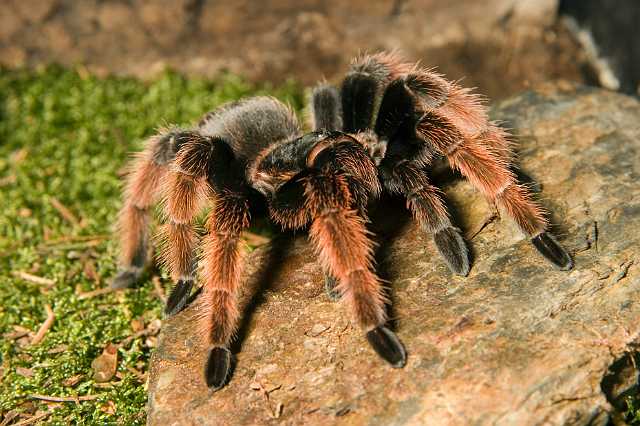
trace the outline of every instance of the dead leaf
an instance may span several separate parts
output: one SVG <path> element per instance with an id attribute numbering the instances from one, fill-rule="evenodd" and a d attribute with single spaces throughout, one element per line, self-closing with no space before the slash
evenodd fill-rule
<path id="1" fill-rule="evenodd" d="M 94 373 L 93 377 L 95 381 L 100 383 L 109 381 L 115 375 L 118 361 L 117 354 L 118 347 L 110 342 L 104 350 L 101 355 L 94 359 L 91 365 Z"/>
<path id="2" fill-rule="evenodd" d="M 116 407 L 114 402 L 110 400 L 109 401 L 98 408 L 103 412 L 107 414 L 114 415 L 115 415 L 116 411 Z"/>
<path id="3" fill-rule="evenodd" d="M 85 375 L 80 374 L 76 374 L 78 375 L 71 376 L 63 380 L 62 384 L 67 387 L 72 387 L 79 383 L 82 378 Z"/>
<path id="4" fill-rule="evenodd" d="M 32 369 L 21 367 L 17 367 L 16 369 L 16 373 L 24 377 L 30 378 L 34 376 L 34 373 Z"/>
<path id="5" fill-rule="evenodd" d="M 144 323 L 144 319 L 142 318 L 136 318 L 131 321 L 131 328 L 134 333 L 142 331 L 145 328 Z"/>
<path id="6" fill-rule="evenodd" d="M 61 345 L 58 345 L 48 351 L 48 354 L 56 354 L 64 352 L 68 350 L 68 345 L 64 344 L 59 344 Z"/>
<path id="7" fill-rule="evenodd" d="M 9 340 L 16 340 L 32 334 L 31 330 L 28 329 L 23 327 L 17 325 L 13 327 L 14 331 L 13 332 L 9 332 L 2 335 L 3 338 Z"/>

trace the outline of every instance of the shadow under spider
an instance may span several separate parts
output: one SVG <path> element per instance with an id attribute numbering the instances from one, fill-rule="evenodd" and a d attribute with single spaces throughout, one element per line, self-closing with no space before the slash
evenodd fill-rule
<path id="1" fill-rule="evenodd" d="M 270 242 L 259 248 L 266 251 L 264 255 L 260 257 L 261 262 L 257 270 L 249 276 L 244 296 L 242 301 L 240 326 L 239 326 L 235 338 L 231 344 L 230 349 L 233 354 L 239 353 L 248 334 L 252 316 L 256 310 L 265 300 L 265 292 L 273 286 L 275 282 L 275 278 L 284 264 L 285 254 L 291 249 L 294 238 L 294 234 L 290 232 L 278 233 Z"/>
<path id="2" fill-rule="evenodd" d="M 374 258 L 376 272 L 378 276 L 383 282 L 385 294 L 388 300 L 386 308 L 389 319 L 386 326 L 395 331 L 397 328 L 396 316 L 394 310 L 395 302 L 394 277 L 389 267 L 388 260 L 390 256 L 393 244 L 399 237 L 404 229 L 412 220 L 410 213 L 404 206 L 406 202 L 404 198 L 391 196 L 387 195 L 383 195 L 381 199 L 370 209 L 370 218 L 371 222 L 368 227 L 375 235 L 374 239 L 376 246 Z"/>

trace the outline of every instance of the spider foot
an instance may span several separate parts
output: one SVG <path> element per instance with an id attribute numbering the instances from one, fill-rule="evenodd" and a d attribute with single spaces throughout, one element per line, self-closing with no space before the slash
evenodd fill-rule
<path id="1" fill-rule="evenodd" d="M 381 325 L 366 333 L 366 338 L 377 354 L 390 364 L 394 368 L 402 368 L 406 363 L 406 352 L 403 345 L 395 334 L 386 327 Z"/>
<path id="2" fill-rule="evenodd" d="M 165 309 L 165 315 L 170 316 L 178 313 L 184 309 L 186 305 L 189 298 L 190 293 L 193 286 L 193 280 L 178 280 L 169 297 L 166 304 Z"/>
<path id="3" fill-rule="evenodd" d="M 566 251 L 555 239 L 550 233 L 543 232 L 531 239 L 532 243 L 541 254 L 557 267 L 562 270 L 570 270 L 573 266 L 573 261 L 570 256 Z"/>
<path id="4" fill-rule="evenodd" d="M 137 282 L 142 274 L 142 269 L 137 268 L 120 269 L 115 278 L 111 281 L 110 286 L 113 289 L 122 289 L 130 287 Z"/>
<path id="5" fill-rule="evenodd" d="M 437 248 L 452 272 L 464 276 L 468 275 L 470 268 L 468 249 L 459 229 L 454 227 L 447 227 L 436 232 L 433 237 Z"/>
<path id="6" fill-rule="evenodd" d="M 212 391 L 216 391 L 223 387 L 227 382 L 230 374 L 232 357 L 231 353 L 226 347 L 211 347 L 207 363 L 205 369 L 205 378 L 207 385 Z"/>
<path id="7" fill-rule="evenodd" d="M 325 273 L 325 291 L 329 299 L 333 301 L 340 301 L 341 296 L 337 289 L 337 282 L 336 278 L 331 275 Z"/>

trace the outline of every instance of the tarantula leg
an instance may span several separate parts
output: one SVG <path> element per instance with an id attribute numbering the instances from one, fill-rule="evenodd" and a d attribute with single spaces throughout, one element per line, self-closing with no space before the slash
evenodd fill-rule
<path id="1" fill-rule="evenodd" d="M 425 231 L 433 236 L 433 240 L 439 252 L 452 272 L 464 276 L 468 275 L 470 269 L 469 252 L 460 230 L 452 224 L 451 220 L 437 188 L 431 185 L 425 171 L 412 162 L 402 161 L 390 166 L 383 164 L 382 170 L 386 187 L 392 192 L 404 194 L 407 199 L 407 206 L 415 219 Z"/>
<path id="2" fill-rule="evenodd" d="M 148 222 L 148 213 L 145 211 L 129 211 L 126 215 L 137 216 L 125 219 L 131 227 L 129 231 L 137 233 L 138 241 L 134 243 L 136 247 L 135 253 L 127 263 L 123 262 L 120 267 L 116 275 L 110 283 L 111 289 L 117 289 L 128 288 L 137 282 L 141 276 L 147 261 L 148 241 L 147 229 L 149 225 Z"/>
<path id="3" fill-rule="evenodd" d="M 339 292 L 337 288 L 337 279 L 330 274 L 324 273 L 324 285 L 325 291 L 329 299 L 333 301 L 339 301 L 341 297 Z"/>
<path id="4" fill-rule="evenodd" d="M 124 201 L 124 205 L 120 212 L 117 225 L 120 237 L 120 252 L 119 271 L 110 284 L 112 288 L 126 288 L 135 283 L 140 277 L 145 266 L 148 261 L 149 243 L 150 209 L 160 194 L 160 183 L 167 171 L 167 166 L 175 154 L 171 142 L 176 132 L 168 132 L 153 137 L 148 141 L 145 150 L 136 157 L 129 166 L 130 172 L 127 177 Z"/>
<path id="5" fill-rule="evenodd" d="M 213 151 L 213 147 L 215 142 L 195 132 L 183 132 L 179 140 L 180 144 L 173 166 L 166 179 L 168 187 L 165 208 L 168 223 L 163 226 L 164 248 L 161 259 L 168 266 L 173 280 L 176 284 L 165 306 L 165 314 L 172 315 L 179 312 L 186 307 L 195 279 L 196 260 L 194 255 L 197 242 L 197 237 L 193 225 L 193 220 L 204 204 L 209 190 L 206 178 L 207 166 Z"/>
<path id="6" fill-rule="evenodd" d="M 338 280 L 338 290 L 359 324 L 367 332 L 383 327 L 386 320 L 384 305 L 386 300 L 380 281 L 373 270 L 373 244 L 368 237 L 364 220 L 353 207 L 354 201 L 345 174 L 340 169 L 336 170 L 336 166 L 345 162 L 335 161 L 341 157 L 341 150 L 353 150 L 349 143 L 336 143 L 323 151 L 311 153 L 307 160 L 308 165 L 317 172 L 309 176 L 306 182 L 306 207 L 311 213 L 313 219 L 310 229 L 310 237 L 318 252 L 325 269 Z M 405 353 L 401 343 L 397 338 L 390 338 L 391 332 L 385 334 L 385 338 L 378 332 L 374 332 L 369 340 L 376 351 L 386 360 L 397 366 L 404 365 Z M 351 155 L 351 161 L 359 160 L 357 165 L 351 164 L 360 173 L 350 176 L 363 183 L 359 177 L 375 173 L 375 166 L 368 157 Z M 363 181 L 372 186 L 372 181 Z M 398 353 L 400 358 L 390 355 Z M 368 192 L 376 192 L 372 187 Z"/>
<path id="7" fill-rule="evenodd" d="M 165 315 L 170 316 L 175 314 L 179 312 L 185 308 L 191 292 L 194 282 L 193 280 L 178 280 L 171 293 L 166 303 L 165 310 Z"/>
<path id="8" fill-rule="evenodd" d="M 343 82 L 341 92 L 344 131 L 353 134 L 366 131 L 373 128 L 378 116 L 377 112 L 383 91 L 390 82 L 409 72 L 413 66 L 402 62 L 396 55 L 387 53 L 380 53 L 372 55 L 366 55 L 354 61 L 351 65 L 350 70 Z"/>
<path id="9" fill-rule="evenodd" d="M 227 142 L 218 137 L 204 137 L 195 132 L 177 155 L 170 178 L 170 190 L 167 198 L 166 209 L 169 220 L 167 231 L 169 247 L 167 260 L 177 285 L 168 302 L 167 312 L 175 312 L 186 305 L 195 274 L 193 255 L 195 241 L 193 228 L 191 224 L 204 199 L 208 196 L 214 201 L 207 220 L 208 234 L 203 238 L 202 273 L 204 290 L 202 295 L 201 328 L 208 338 L 212 348 L 204 373 L 207 384 L 215 391 L 225 384 L 231 368 L 231 356 L 228 348 L 236 329 L 239 316 L 237 300 L 241 269 L 240 235 L 249 223 L 249 206 L 241 176 L 242 172 Z"/>
<path id="10" fill-rule="evenodd" d="M 205 368 L 205 378 L 207 386 L 213 391 L 216 391 L 223 387 L 229 380 L 232 367 L 232 362 L 233 358 L 231 352 L 225 347 L 214 346 L 209 350 L 209 354 Z"/>
<path id="11" fill-rule="evenodd" d="M 377 101 L 379 95 L 380 83 L 377 77 L 367 72 L 359 71 L 352 71 L 347 76 L 342 84 L 341 93 L 344 132 L 353 134 L 364 131 L 371 128 L 375 113 Z"/>
<path id="12" fill-rule="evenodd" d="M 230 372 L 231 364 L 231 355 L 228 348 L 238 325 L 239 314 L 238 303 L 238 295 L 241 273 L 241 232 L 249 226 L 249 206 L 247 198 L 240 193 L 225 190 L 214 194 L 215 202 L 214 207 L 209 216 L 207 226 L 209 230 L 204 241 L 202 273 L 204 280 L 203 309 L 202 324 L 213 348 L 205 369 L 205 376 L 209 387 L 216 391 L 225 384 Z"/>
<path id="13" fill-rule="evenodd" d="M 468 275 L 470 268 L 468 248 L 459 229 L 455 227 L 450 226 L 434 233 L 433 238 L 439 252 L 449 267 L 452 272 L 464 276 Z"/>
<path id="14" fill-rule="evenodd" d="M 377 354 L 389 363 L 393 368 L 402 368 L 406 363 L 406 352 L 404 347 L 396 335 L 391 330 L 384 326 L 379 326 L 366 333 L 366 338 Z"/>
<path id="15" fill-rule="evenodd" d="M 311 101 L 311 108 L 312 128 L 316 131 L 336 131 L 342 129 L 342 115 L 340 99 L 340 95 L 337 89 L 331 85 L 323 84 L 314 88 Z"/>
<path id="16" fill-rule="evenodd" d="M 470 267 L 468 248 L 459 229 L 452 224 L 445 207 L 435 188 L 428 184 L 427 184 L 407 195 L 407 203 L 414 217 L 426 232 L 432 234 L 434 242 L 438 251 L 452 272 L 464 276 L 468 275 Z"/>
<path id="17" fill-rule="evenodd" d="M 531 240 L 533 244 L 539 252 L 561 270 L 570 270 L 573 266 L 573 261 L 566 251 L 563 249 L 555 239 L 552 234 L 546 232 L 542 232 Z"/>
<path id="18" fill-rule="evenodd" d="M 518 183 L 514 174 L 509 168 L 510 157 L 504 131 L 489 123 L 483 131 L 472 136 L 466 134 L 445 117 L 429 111 L 421 119 L 417 127 L 417 131 L 423 139 L 433 144 L 437 150 L 446 156 L 452 168 L 459 170 L 481 193 L 514 220 L 524 234 L 531 238 L 534 245 L 543 256 L 562 269 L 570 269 L 573 264 L 569 255 L 546 231 L 547 223 L 543 210 L 533 199 L 528 189 Z"/>

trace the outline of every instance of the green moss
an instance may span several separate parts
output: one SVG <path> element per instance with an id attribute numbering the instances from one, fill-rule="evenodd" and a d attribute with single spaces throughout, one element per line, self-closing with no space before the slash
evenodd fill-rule
<path id="1" fill-rule="evenodd" d="M 146 324 L 161 316 L 161 302 L 155 297 L 151 280 L 144 281 L 138 288 L 81 300 L 77 294 L 107 286 L 107 280 L 114 274 L 116 251 L 111 231 L 120 203 L 121 181 L 119 174 L 130 152 L 138 150 L 144 138 L 152 134 L 156 128 L 168 124 L 188 125 L 207 111 L 224 102 L 257 93 L 269 93 L 292 104 L 297 111 L 302 107 L 302 91 L 293 83 L 277 88 L 252 86 L 233 76 L 223 76 L 216 80 L 187 79 L 173 73 L 166 73 L 149 83 L 127 78 L 101 78 L 55 67 L 35 71 L 0 71 L 0 267 L 0 345 L 2 368 L 0 392 L 0 411 L 4 414 L 12 410 L 31 414 L 37 409 L 54 409 L 46 421 L 52 424 L 142 424 L 145 420 L 146 391 L 130 368 L 146 372 L 151 350 L 141 338 L 119 348 L 116 385 L 102 388 L 93 381 L 91 363 L 109 342 L 118 343 L 132 334 L 131 321 L 142 316 Z M 27 339 L 15 339 L 16 326 L 36 332 L 46 317 L 45 304 L 52 306 L 56 319 L 40 345 L 30 346 Z M 31 394 L 58 396 L 97 395 L 98 399 L 74 403 L 48 404 L 29 398 Z M 15 275 L 18 270 L 56 281 L 50 288 L 24 280 Z M 66 206 L 80 222 L 75 224 L 64 217 L 56 207 L 55 200 Z M 94 265 L 100 282 L 95 282 L 85 265 Z M 67 379 L 80 375 L 78 383 L 69 384 Z M 109 409 L 109 400 L 115 405 L 115 415 Z"/>

